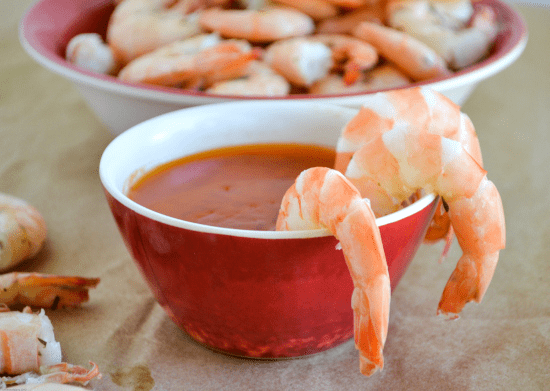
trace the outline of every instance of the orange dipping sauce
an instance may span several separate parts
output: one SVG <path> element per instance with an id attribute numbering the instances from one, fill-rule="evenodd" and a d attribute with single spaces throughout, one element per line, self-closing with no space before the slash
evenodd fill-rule
<path id="1" fill-rule="evenodd" d="M 138 204 L 165 215 L 184 220 L 219 227 L 253 230 L 274 230 L 281 201 L 286 191 L 294 182 L 299 173 L 308 168 L 317 166 L 334 167 L 335 151 L 331 148 L 311 145 L 295 144 L 258 144 L 222 148 L 191 155 L 162 165 L 148 172 L 132 185 L 127 196 Z"/>

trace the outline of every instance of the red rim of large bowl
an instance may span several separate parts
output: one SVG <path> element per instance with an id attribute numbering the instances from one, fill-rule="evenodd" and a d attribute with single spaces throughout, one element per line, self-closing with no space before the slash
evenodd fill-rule
<path id="1" fill-rule="evenodd" d="M 197 103 L 209 103 L 213 100 L 297 100 L 306 100 L 320 101 L 324 99 L 351 98 L 365 95 L 365 93 L 336 94 L 332 95 L 311 95 L 301 94 L 282 97 L 253 97 L 218 95 L 172 88 L 141 84 L 138 85 L 121 81 L 115 77 L 97 74 L 77 67 L 67 62 L 63 57 L 66 44 L 71 37 L 66 34 L 78 21 L 78 17 L 67 24 L 66 13 L 78 13 L 82 7 L 73 0 L 39 0 L 25 12 L 20 24 L 19 33 L 21 44 L 31 57 L 50 70 L 78 82 L 121 94 L 181 104 L 187 98 L 191 98 Z M 478 63 L 457 72 L 451 76 L 412 84 L 406 87 L 428 85 L 437 90 L 452 88 L 456 84 L 474 83 L 495 74 L 510 65 L 520 56 L 526 45 L 528 34 L 526 24 L 521 16 L 515 8 L 499 0 L 481 0 L 473 2 L 475 8 L 480 5 L 490 5 L 496 12 L 498 20 L 502 27 L 497 38 L 491 55 Z M 111 0 L 96 0 L 95 3 L 84 2 L 85 11 L 99 11 L 113 6 Z M 50 38 L 55 42 L 56 49 L 44 42 Z M 101 23 L 107 23 L 104 15 Z M 368 92 L 372 94 L 382 90 Z"/>

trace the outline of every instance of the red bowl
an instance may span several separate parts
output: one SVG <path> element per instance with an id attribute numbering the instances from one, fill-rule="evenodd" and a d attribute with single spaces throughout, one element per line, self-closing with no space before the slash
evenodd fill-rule
<path id="1" fill-rule="evenodd" d="M 215 227 L 183 221 L 154 212 L 135 203 L 125 195 L 130 183 L 153 167 L 180 157 L 224 146 L 261 143 L 303 143 L 334 147 L 342 126 L 356 114 L 356 110 L 331 105 L 266 101 L 260 102 L 239 102 L 200 106 L 181 110 L 160 116 L 133 127 L 113 140 L 103 154 L 100 165 L 100 176 L 110 208 L 126 245 L 157 300 L 175 323 L 197 341 L 213 349 L 234 355 L 261 358 L 277 358 L 301 356 L 323 351 L 348 340 L 353 334 L 353 316 L 351 306 L 352 282 L 341 250 L 337 250 L 337 240 L 326 230 L 284 232 L 241 230 Z M 378 219 L 388 265 L 392 289 L 396 286 L 422 241 L 436 206 L 436 197 L 430 194 L 401 211 Z"/>
<path id="2" fill-rule="evenodd" d="M 96 32 L 105 37 L 108 20 L 114 8 L 112 0 L 38 0 L 23 16 L 20 26 L 20 40 L 25 50 L 39 63 L 48 69 L 72 81 L 101 121 L 116 135 L 134 125 L 153 117 L 179 108 L 238 100 L 301 101 L 336 104 L 358 108 L 362 104 L 364 96 L 377 92 L 327 95 L 297 95 L 275 98 L 218 95 L 150 85 L 128 83 L 111 76 L 101 75 L 79 68 L 65 61 L 65 48 L 70 39 L 78 33 Z M 451 76 L 413 84 L 425 86 L 442 93 L 459 105 L 463 104 L 479 82 L 503 70 L 515 61 L 524 50 L 527 40 L 527 27 L 519 13 L 511 6 L 499 0 L 479 0 L 474 2 L 474 8 L 484 3 L 493 8 L 496 13 L 501 29 L 490 55 L 481 62 L 463 69 Z"/>

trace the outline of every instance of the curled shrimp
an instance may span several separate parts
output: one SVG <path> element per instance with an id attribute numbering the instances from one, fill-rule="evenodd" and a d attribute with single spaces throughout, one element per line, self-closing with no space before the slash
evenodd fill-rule
<path id="1" fill-rule="evenodd" d="M 6 306 L 20 305 L 54 309 L 66 307 L 75 307 L 89 300 L 88 290 L 97 286 L 100 281 L 100 278 L 86 278 L 74 276 L 63 276 L 34 273 L 22 273 L 15 272 L 1 275 L 0 276 L 0 303 Z"/>
<path id="2" fill-rule="evenodd" d="M 316 34 L 311 37 L 312 40 L 321 42 L 331 49 L 334 65 L 343 67 L 343 79 L 345 84 L 350 85 L 355 83 L 360 77 L 363 71 L 373 68 L 378 62 L 378 52 L 373 46 L 366 42 L 357 38 L 342 34 Z"/>
<path id="3" fill-rule="evenodd" d="M 354 314 L 354 324 L 355 344 L 360 353 L 360 369 L 363 374 L 370 375 L 383 367 L 383 347 L 387 336 L 391 288 L 387 266 L 379 230 L 376 224 L 374 215 L 367 201 L 363 200 L 355 187 L 338 171 L 321 167 L 315 167 L 302 172 L 283 198 L 276 226 L 276 230 L 303 230 L 321 228 L 327 228 L 340 242 L 354 285 L 354 290 L 351 301 Z"/>
<path id="4" fill-rule="evenodd" d="M 451 75 L 452 73 L 447 67 L 445 60 L 431 48 L 417 39 L 403 32 L 384 26 L 369 22 L 361 22 L 353 31 L 353 35 L 368 42 L 374 46 L 381 56 L 395 64 L 415 81 L 419 81 Z"/>
<path id="5" fill-rule="evenodd" d="M 0 311 L 0 339 L 2 343 L 0 347 L 0 373 L 8 375 L 0 378 L 0 386 L 20 385 L 25 384 L 50 383 L 79 383 L 85 385 L 94 377 L 102 378 L 97 365 L 91 362 L 92 368 L 88 370 L 82 367 L 65 363 L 61 361 L 62 356 L 60 344 L 55 339 L 52 323 L 46 315 L 43 309 L 38 313 L 34 313 L 27 307 L 21 312 L 4 309 Z"/>
<path id="6" fill-rule="evenodd" d="M 222 9 L 214 7 L 201 11 L 199 21 L 202 28 L 208 31 L 213 31 L 218 33 L 223 37 L 228 38 L 245 39 L 251 42 L 260 43 L 268 43 L 287 38 L 308 35 L 314 31 L 314 22 L 310 17 L 300 11 L 288 8 L 278 7 L 267 7 L 260 10 L 246 9 L 248 10 L 230 9 Z"/>
<path id="7" fill-rule="evenodd" d="M 308 93 L 313 94 L 332 94 L 353 93 L 366 92 L 401 87 L 411 84 L 412 80 L 406 75 L 394 66 L 390 64 L 383 64 L 360 75 L 358 80 L 352 84 L 346 83 L 343 76 L 336 73 L 331 73 L 326 77 L 316 82 L 309 88 Z"/>
<path id="8" fill-rule="evenodd" d="M 8 195 L 0 193 L 0 271 L 12 268 L 24 260 L 36 256 L 43 246 L 47 235 L 47 229 L 45 221 L 39 211 L 22 199 Z"/>
<path id="9" fill-rule="evenodd" d="M 118 69 L 118 65 L 112 50 L 103 40 L 99 34 L 95 33 L 85 33 L 74 36 L 69 42 L 66 49 L 66 60 L 75 65 L 91 71 L 102 74 L 116 74 Z"/>
<path id="10" fill-rule="evenodd" d="M 439 134 L 447 138 L 460 142 L 468 153 L 474 158 L 479 165 L 483 166 L 481 151 L 478 138 L 473 125 L 468 116 L 460 111 L 460 107 L 440 93 L 419 87 L 379 93 L 365 98 L 363 105 L 357 116 L 343 128 L 338 141 L 335 168 L 344 174 L 353 153 L 365 144 L 379 135 L 403 124 L 418 129 L 426 128 L 430 133 Z M 441 256 L 440 261 L 444 259 L 450 248 L 453 236 L 453 229 L 441 199 L 425 236 L 425 242 L 432 243 L 444 239 L 446 243 Z M 386 197 L 380 198 L 371 198 L 371 205 L 377 215 L 383 215 L 395 211 L 397 207 L 394 202 Z M 359 189 L 364 193 L 368 193 L 368 189 Z"/>
<path id="11" fill-rule="evenodd" d="M 370 22 L 380 24 L 384 24 L 386 17 L 385 8 L 383 5 L 384 2 L 380 1 L 372 5 L 369 5 L 355 9 L 347 13 L 324 19 L 318 23 L 316 30 L 317 33 L 349 34 L 362 22 Z"/>
<path id="12" fill-rule="evenodd" d="M 254 50 L 248 42 L 243 40 L 224 40 L 218 41 L 215 34 L 204 34 L 182 41 L 178 41 L 155 50 L 132 61 L 121 70 L 118 76 L 121 80 L 132 82 L 138 82 L 168 86 L 186 86 L 190 85 L 208 86 L 215 82 L 243 76 L 246 71 L 248 63 L 260 56 L 259 50 Z"/>
<path id="13" fill-rule="evenodd" d="M 452 69 L 459 69 L 474 64 L 487 55 L 498 31 L 495 12 L 488 6 L 479 6 L 479 11 L 474 14 L 471 24 L 466 25 L 473 10 L 469 1 L 460 1 L 458 5 L 464 4 L 465 7 L 470 7 L 465 10 L 453 8 L 446 12 L 445 5 L 437 3 L 438 7 L 430 6 L 428 2 L 415 1 L 413 2 L 403 2 L 391 12 L 388 21 L 390 26 L 411 35 L 431 48 L 443 58 Z"/>
<path id="14" fill-rule="evenodd" d="M 339 12 L 338 7 L 327 0 L 274 0 L 274 2 L 280 4 L 297 9 L 298 10 L 311 17 L 313 20 L 318 21 L 337 16 Z"/>
<path id="15" fill-rule="evenodd" d="M 107 30 L 107 42 L 114 53 L 119 62 L 123 65 L 140 56 L 172 42 L 188 38 L 202 32 L 198 19 L 198 13 L 194 11 L 195 4 L 188 0 L 124 0 L 117 5 L 109 20 Z"/>
<path id="16" fill-rule="evenodd" d="M 387 205 L 392 204 L 396 208 L 412 194 L 420 189 L 440 195 L 448 205 L 450 222 L 463 253 L 446 285 L 439 303 L 437 312 L 456 319 L 466 303 L 473 301 L 480 302 L 488 288 L 496 267 L 500 250 L 505 247 L 505 222 L 501 198 L 496 187 L 487 177 L 486 172 L 465 148 L 462 143 L 432 132 L 426 126 L 418 128 L 402 121 L 396 124 L 392 129 L 375 137 L 354 154 L 346 170 L 346 177 L 362 191 L 362 197 L 378 200 Z"/>
<path id="17" fill-rule="evenodd" d="M 262 61 L 255 60 L 250 62 L 245 73 L 242 77 L 225 81 L 221 81 L 214 84 L 205 91 L 209 93 L 227 95 L 265 96 L 286 96 L 290 90 L 290 84 L 285 78 L 277 73 Z"/>

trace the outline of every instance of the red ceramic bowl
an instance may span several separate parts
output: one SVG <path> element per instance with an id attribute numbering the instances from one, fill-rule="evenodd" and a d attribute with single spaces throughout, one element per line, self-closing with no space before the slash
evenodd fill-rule
<path id="1" fill-rule="evenodd" d="M 153 117 L 179 108 L 238 100 L 263 99 L 261 100 L 307 101 L 335 104 L 359 108 L 366 93 L 330 95 L 297 95 L 281 98 L 253 98 L 241 96 L 226 96 L 186 91 L 180 89 L 159 87 L 150 85 L 125 83 L 114 77 L 100 75 L 78 68 L 65 61 L 65 48 L 70 39 L 77 34 L 87 32 L 97 32 L 104 36 L 109 18 L 114 8 L 112 0 L 38 0 L 26 13 L 22 19 L 20 27 L 20 40 L 26 51 L 39 63 L 48 69 L 72 81 L 95 113 L 111 132 L 116 135 L 136 124 Z M 495 10 L 501 29 L 490 56 L 477 64 L 465 68 L 451 76 L 414 84 L 425 86 L 442 93 L 459 105 L 463 104 L 479 82 L 501 71 L 511 64 L 520 56 L 527 42 L 527 30 L 525 22 L 514 8 L 500 0 L 476 0 L 473 5 L 487 4 Z"/>
<path id="2" fill-rule="evenodd" d="M 356 110 L 331 105 L 266 101 L 260 102 L 239 102 L 200 106 L 168 113 L 135 126 L 114 139 L 106 149 L 100 163 L 100 175 L 111 210 L 125 243 L 155 296 L 172 320 L 196 340 L 211 348 L 230 354 L 249 357 L 276 358 L 302 356 L 326 350 L 347 340 L 353 335 L 353 322 L 351 306 L 352 282 L 341 250 L 336 250 L 337 240 L 324 230 L 284 232 L 229 229 L 203 225 L 168 217 L 138 205 L 125 196 L 128 185 L 143 173 L 163 163 L 202 151 L 226 146 L 261 143 L 302 143 L 334 147 L 342 126 L 356 114 Z M 436 198 L 430 194 L 401 211 L 378 219 L 388 264 L 392 288 L 396 286 L 421 243 L 436 206 Z"/>

